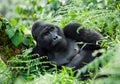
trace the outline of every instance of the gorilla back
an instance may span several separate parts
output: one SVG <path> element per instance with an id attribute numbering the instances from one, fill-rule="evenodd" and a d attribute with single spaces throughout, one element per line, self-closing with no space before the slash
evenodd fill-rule
<path id="1" fill-rule="evenodd" d="M 78 27 L 79 28 L 81 25 L 77 23 L 71 23 L 65 26 L 64 30 L 63 30 L 57 26 L 43 21 L 36 21 L 33 25 L 32 30 L 32 34 L 34 38 L 35 39 L 37 44 L 36 45 L 33 49 L 32 53 L 35 54 L 37 53 L 38 54 L 41 56 L 46 56 L 49 58 L 46 60 L 52 61 L 58 66 L 62 66 L 62 65 L 70 67 L 75 70 L 76 69 L 83 67 L 86 64 L 92 61 L 95 57 L 92 56 L 92 53 L 96 50 L 100 49 L 100 46 L 96 44 L 95 43 L 103 38 L 101 34 L 94 30 L 91 30 L 86 28 L 79 30 L 80 34 L 76 33 Z M 82 44 L 79 45 L 75 43 L 78 41 L 89 42 L 85 46 Z M 70 35 L 69 31 L 70 32 L 72 33 Z M 71 29 L 73 31 L 70 31 Z"/>

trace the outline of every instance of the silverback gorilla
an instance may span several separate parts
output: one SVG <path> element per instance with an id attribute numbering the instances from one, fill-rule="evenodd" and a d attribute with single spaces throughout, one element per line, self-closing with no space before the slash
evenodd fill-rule
<path id="1" fill-rule="evenodd" d="M 37 21 L 33 24 L 32 28 L 32 32 L 33 38 L 34 38 L 36 42 L 36 46 L 33 49 L 32 53 L 35 54 L 39 54 L 41 56 L 46 56 L 49 58 L 46 60 L 52 61 L 58 66 L 67 66 L 73 69 L 74 70 L 78 69 L 82 67 L 86 64 L 92 61 L 95 57 L 92 56 L 92 53 L 96 50 L 100 49 L 101 48 L 100 45 L 96 44 L 96 42 L 104 38 L 103 37 L 99 32 L 98 32 L 94 30 L 91 30 L 87 28 L 84 28 L 80 29 L 77 33 L 77 29 L 82 25 L 78 23 L 70 23 L 66 25 L 63 29 L 53 24 L 42 21 Z M 86 44 L 87 45 L 81 44 L 76 44 L 76 42 L 85 42 Z"/>

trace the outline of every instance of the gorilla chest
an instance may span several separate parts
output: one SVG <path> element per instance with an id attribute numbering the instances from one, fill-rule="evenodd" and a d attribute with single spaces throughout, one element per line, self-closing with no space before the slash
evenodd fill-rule
<path id="1" fill-rule="evenodd" d="M 62 65 L 66 65 L 67 64 L 71 62 L 69 61 L 73 61 L 72 60 L 75 56 L 79 55 L 79 53 L 80 49 L 79 49 L 78 45 L 73 42 L 71 42 L 70 44 L 69 42 L 67 49 L 64 51 L 56 52 L 52 52 L 48 54 L 48 59 L 51 61 L 56 62 L 54 63 L 58 65 L 58 66 Z"/>

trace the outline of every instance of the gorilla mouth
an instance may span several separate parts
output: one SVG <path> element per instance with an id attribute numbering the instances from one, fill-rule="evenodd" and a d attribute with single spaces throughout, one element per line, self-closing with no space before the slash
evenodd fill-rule
<path id="1" fill-rule="evenodd" d="M 54 45 L 52 44 L 54 48 L 58 48 L 58 46 L 59 46 L 61 42 L 59 41 L 60 42 L 56 42 Z"/>
<path id="2" fill-rule="evenodd" d="M 52 42 L 51 41 L 51 45 L 55 47 L 59 45 L 61 43 L 61 39 L 57 39 L 59 40 L 56 40 Z"/>

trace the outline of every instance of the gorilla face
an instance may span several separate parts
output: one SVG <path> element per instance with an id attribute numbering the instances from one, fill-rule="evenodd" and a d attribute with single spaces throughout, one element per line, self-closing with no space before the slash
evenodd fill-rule
<path id="1" fill-rule="evenodd" d="M 33 36 L 37 42 L 37 45 L 41 46 L 40 47 L 50 51 L 50 50 L 54 50 L 52 49 L 57 50 L 61 50 L 62 47 L 63 49 L 66 45 L 67 44 L 66 41 L 64 34 L 62 29 L 61 29 L 55 25 L 50 24 L 45 22 L 39 21 L 37 22 L 33 25 L 33 32 L 32 31 Z M 36 26 L 34 26 L 34 25 L 38 25 Z"/>
<path id="2" fill-rule="evenodd" d="M 43 46 L 43 47 L 46 46 L 47 49 L 49 49 L 49 48 L 51 49 L 54 48 L 62 42 L 63 37 L 58 34 L 58 29 L 56 27 L 50 27 L 49 26 L 44 29 L 44 30 L 41 31 L 41 33 L 38 35 L 39 37 L 37 39 L 39 43 L 38 44 L 41 44 L 41 43 L 45 45 L 40 45 Z M 42 40 L 41 39 L 42 39 Z M 49 47 L 48 46 L 49 46 Z M 47 47 L 48 47 L 48 48 Z"/>

